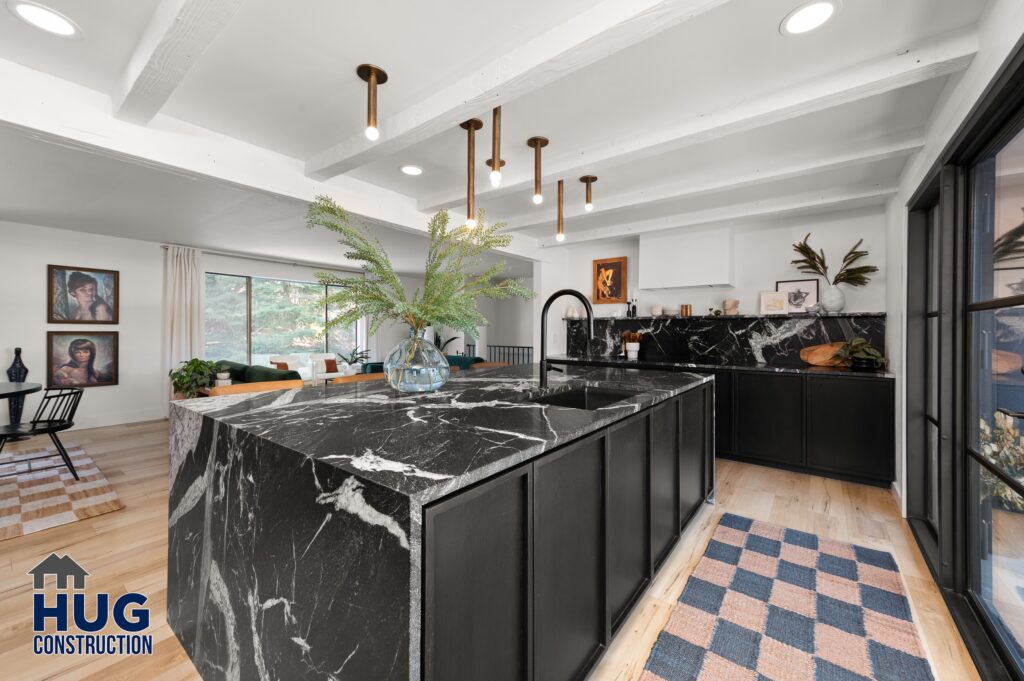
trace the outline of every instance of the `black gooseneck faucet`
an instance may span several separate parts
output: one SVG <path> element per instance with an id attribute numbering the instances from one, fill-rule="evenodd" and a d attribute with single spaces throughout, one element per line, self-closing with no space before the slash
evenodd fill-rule
<path id="1" fill-rule="evenodd" d="M 549 367 L 546 357 L 547 315 L 550 307 L 555 300 L 566 295 L 574 297 L 581 301 L 585 308 L 588 322 L 587 341 L 585 356 L 589 356 L 594 332 L 594 317 L 591 302 L 580 292 L 573 289 L 561 289 L 552 294 L 545 303 L 542 310 L 541 323 L 540 356 L 540 388 L 547 388 L 547 374 L 548 370 L 562 371 L 554 367 Z"/>

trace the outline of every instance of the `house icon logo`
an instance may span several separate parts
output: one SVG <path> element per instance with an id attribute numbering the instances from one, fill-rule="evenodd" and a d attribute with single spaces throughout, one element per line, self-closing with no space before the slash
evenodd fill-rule
<path id="1" fill-rule="evenodd" d="M 72 589 L 81 590 L 86 588 L 86 577 L 90 574 L 68 555 L 59 558 L 54 552 L 27 573 L 33 576 L 33 588 L 37 590 L 45 589 L 46 576 L 52 575 L 56 576 L 56 584 L 58 589 Z M 69 578 L 74 585 L 69 587 Z"/>

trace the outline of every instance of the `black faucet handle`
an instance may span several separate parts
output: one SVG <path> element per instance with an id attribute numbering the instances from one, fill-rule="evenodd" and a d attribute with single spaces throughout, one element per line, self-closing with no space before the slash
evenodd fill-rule
<path id="1" fill-rule="evenodd" d="M 565 373 L 563 369 L 549 363 L 548 362 L 547 369 L 549 371 L 553 371 L 561 373 Z"/>

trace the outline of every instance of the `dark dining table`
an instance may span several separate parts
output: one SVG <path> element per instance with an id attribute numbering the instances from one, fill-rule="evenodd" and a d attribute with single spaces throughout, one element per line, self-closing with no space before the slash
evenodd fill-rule
<path id="1" fill-rule="evenodd" d="M 4 383 L 0 382 L 0 399 L 11 399 L 10 408 L 10 422 L 12 425 L 21 422 L 20 418 L 24 399 L 24 396 L 42 390 L 42 385 L 37 383 L 17 382 L 12 383 L 10 382 Z M 18 441 L 28 438 L 22 437 L 17 438 L 9 438 L 10 441 Z"/>

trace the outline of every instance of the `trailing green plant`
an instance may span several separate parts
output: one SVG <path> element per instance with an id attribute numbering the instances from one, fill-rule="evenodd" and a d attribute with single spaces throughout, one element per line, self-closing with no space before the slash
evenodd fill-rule
<path id="1" fill-rule="evenodd" d="M 185 398 L 189 399 L 197 397 L 201 388 L 209 386 L 211 379 L 219 369 L 218 362 L 194 358 L 187 361 L 182 361 L 180 367 L 169 372 L 173 389 L 177 393 L 181 393 Z"/>
<path id="2" fill-rule="evenodd" d="M 846 342 L 833 356 L 833 358 L 842 360 L 845 364 L 849 365 L 853 359 L 864 359 L 873 361 L 878 366 L 885 366 L 889 360 L 879 350 L 874 347 L 864 338 L 856 337 Z"/>
<path id="3" fill-rule="evenodd" d="M 364 362 L 370 358 L 370 354 L 369 350 L 360 350 L 357 345 L 347 355 L 342 353 L 336 353 L 340 359 L 350 365 Z"/>
<path id="4" fill-rule="evenodd" d="M 1024 440 L 1016 424 L 1016 419 L 996 410 L 991 426 L 983 417 L 980 421 L 979 437 L 981 453 L 987 460 L 1014 479 L 1024 482 Z M 1000 501 L 1005 510 L 1024 512 L 1024 499 L 981 466 L 982 497 L 991 497 Z"/>
<path id="5" fill-rule="evenodd" d="M 864 239 L 859 240 L 848 252 L 844 258 L 839 272 L 830 280 L 828 267 L 824 250 L 815 251 L 809 244 L 810 232 L 803 241 L 793 245 L 793 250 L 802 257 L 790 262 L 802 273 L 817 275 L 824 277 L 827 283 L 834 285 L 845 283 L 855 287 L 866 286 L 870 280 L 868 275 L 878 272 L 878 267 L 870 265 L 862 265 L 854 266 L 856 262 L 867 256 L 869 252 L 859 249 Z"/>
<path id="6" fill-rule="evenodd" d="M 348 325 L 363 317 L 369 318 L 369 334 L 375 333 L 384 322 L 394 320 L 403 321 L 417 334 L 432 325 L 463 331 L 467 337 L 477 338 L 476 327 L 488 325 L 487 319 L 475 308 L 478 297 L 496 299 L 518 297 L 528 301 L 536 295 L 517 279 L 495 280 L 506 268 L 501 260 L 477 275 L 470 272 L 482 265 L 482 257 L 488 250 L 509 246 L 513 235 L 498 233 L 504 224 L 485 225 L 481 210 L 476 228 L 461 226 L 450 228 L 448 211 L 440 211 L 431 219 L 428 228 L 430 241 L 425 265 L 424 284 L 409 297 L 384 248 L 364 227 L 353 225 L 344 209 L 328 197 L 319 195 L 307 211 L 307 225 L 311 228 L 319 226 L 340 234 L 339 243 L 346 249 L 345 258 L 360 263 L 367 277 L 342 277 L 329 273 L 317 272 L 316 276 L 321 283 L 338 287 L 339 291 L 325 297 L 325 304 L 343 311 L 328 322 L 326 328 Z"/>
<path id="7" fill-rule="evenodd" d="M 458 339 L 458 336 L 451 337 L 446 340 L 442 341 L 442 336 L 435 332 L 433 341 L 435 345 L 442 353 L 447 345 Z"/>

